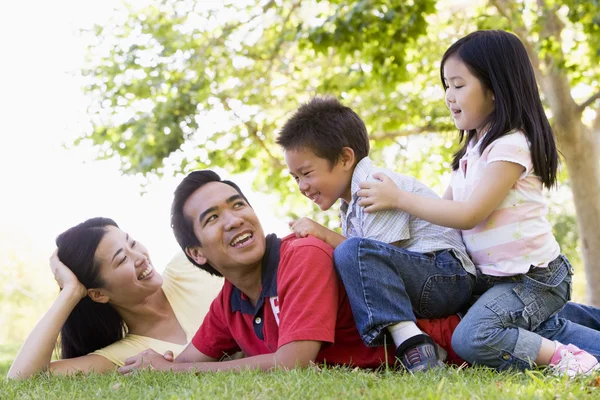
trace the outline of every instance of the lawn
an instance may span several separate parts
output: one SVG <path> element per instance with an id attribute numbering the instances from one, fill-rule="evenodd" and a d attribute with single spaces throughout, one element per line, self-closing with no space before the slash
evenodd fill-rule
<path id="1" fill-rule="evenodd" d="M 391 371 L 374 372 L 336 368 L 315 368 L 298 371 L 263 373 L 252 371 L 241 373 L 216 373 L 199 375 L 156 372 L 142 372 L 130 377 L 123 377 L 116 373 L 101 375 L 66 377 L 53 377 L 43 374 L 27 381 L 17 382 L 2 380 L 0 384 L 0 399 L 105 399 L 109 398 L 128 399 L 172 399 L 185 398 L 230 399 L 338 399 L 342 398 L 413 399 L 558 399 L 600 398 L 600 375 L 572 380 L 546 375 L 539 371 L 524 373 L 498 373 L 485 369 L 469 368 L 465 369 L 451 368 L 441 371 L 413 376 Z M 17 350 L 17 346 L 0 346 L 0 373 L 4 376 L 8 370 L 12 358 Z"/>

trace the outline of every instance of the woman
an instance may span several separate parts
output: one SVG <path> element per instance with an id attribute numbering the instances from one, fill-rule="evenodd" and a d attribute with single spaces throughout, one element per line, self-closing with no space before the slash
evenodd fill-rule
<path id="1" fill-rule="evenodd" d="M 40 371 L 51 371 L 58 374 L 93 371 L 99 373 L 114 370 L 116 366 L 122 366 L 125 359 L 149 348 L 161 353 L 171 349 L 175 356 L 183 350 L 200 325 L 208 307 L 207 297 L 212 300 L 220 287 L 219 283 L 189 263 L 183 253 L 172 261 L 161 276 L 153 267 L 147 249 L 120 229 L 113 220 L 105 218 L 93 218 L 67 230 L 56 238 L 57 250 L 50 259 L 51 268 L 61 291 L 55 302 L 29 335 L 9 371 L 8 378 L 24 379 Z M 61 360 L 51 362 L 51 355 L 60 334 Z M 201 288 L 208 282 L 216 283 L 208 295 Z"/>

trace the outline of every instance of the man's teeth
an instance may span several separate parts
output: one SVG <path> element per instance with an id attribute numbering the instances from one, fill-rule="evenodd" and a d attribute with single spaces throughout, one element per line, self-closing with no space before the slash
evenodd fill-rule
<path id="1" fill-rule="evenodd" d="M 138 276 L 138 280 L 142 280 L 143 279 L 151 273 L 153 269 L 151 265 L 147 265 L 149 266 Z"/>
<path id="2" fill-rule="evenodd" d="M 250 233 L 246 233 L 236 237 L 230 244 L 231 246 L 235 246 L 235 245 L 252 237 L 252 234 Z"/>

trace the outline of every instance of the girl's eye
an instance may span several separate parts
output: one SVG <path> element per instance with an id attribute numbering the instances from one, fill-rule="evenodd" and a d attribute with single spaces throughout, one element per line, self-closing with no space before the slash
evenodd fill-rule
<path id="1" fill-rule="evenodd" d="M 463 87 L 465 85 L 460 85 L 462 86 L 455 86 L 456 89 L 459 89 Z"/>
<path id="2" fill-rule="evenodd" d="M 300 179 L 296 176 L 293 177 L 293 178 L 295 182 L 298 182 L 299 180 Z"/>

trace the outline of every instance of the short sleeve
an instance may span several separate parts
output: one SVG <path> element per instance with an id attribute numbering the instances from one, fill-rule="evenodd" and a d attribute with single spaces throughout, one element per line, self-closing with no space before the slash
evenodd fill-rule
<path id="1" fill-rule="evenodd" d="M 318 341 L 326 343 L 334 343 L 338 307 L 339 289 L 339 283 L 333 265 L 333 249 L 317 239 L 311 237 L 295 241 L 281 256 L 277 281 L 280 306 L 280 316 L 278 348 L 290 342 L 303 340 Z M 310 244 L 311 240 L 315 245 Z"/>
<path id="2" fill-rule="evenodd" d="M 361 206 L 362 223 L 362 237 L 386 243 L 394 243 L 398 241 L 410 239 L 410 231 L 409 227 L 410 217 L 408 213 L 398 210 L 385 210 L 368 213 L 364 212 L 364 208 Z M 387 174 L 399 188 L 406 191 L 410 191 L 408 185 L 400 178 L 391 174 Z M 366 181 L 376 181 L 370 174 Z"/>
<path id="3" fill-rule="evenodd" d="M 504 136 L 491 143 L 482 155 L 482 159 L 485 155 L 487 160 L 487 165 L 493 162 L 502 161 L 510 162 L 518 164 L 524 167 L 525 170 L 518 179 L 524 179 L 533 169 L 529 143 L 525 135 L 522 132 L 518 131 L 517 132 L 510 134 Z"/>
<path id="4" fill-rule="evenodd" d="M 225 302 L 224 303 L 225 290 L 222 290 L 217 297 L 212 303 L 208 312 L 202 324 L 192 339 L 192 343 L 197 350 L 206 355 L 219 360 L 224 354 L 232 354 L 240 350 L 227 325 L 227 321 L 224 308 Z"/>

